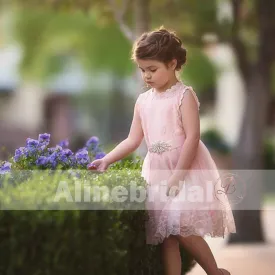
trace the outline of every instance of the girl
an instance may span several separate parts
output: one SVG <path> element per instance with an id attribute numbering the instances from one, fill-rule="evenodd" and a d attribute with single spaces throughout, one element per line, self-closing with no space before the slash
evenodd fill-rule
<path id="1" fill-rule="evenodd" d="M 183 246 L 198 262 L 208 275 L 229 275 L 229 271 L 218 267 L 211 251 L 203 237 L 207 235 L 214 237 L 224 237 L 225 233 L 236 233 L 235 224 L 232 213 L 226 194 L 221 184 L 216 166 L 207 149 L 200 139 L 199 102 L 192 88 L 187 86 L 177 78 L 177 73 L 186 62 L 186 52 L 179 37 L 173 32 L 161 28 L 155 31 L 144 33 L 135 43 L 133 47 L 132 58 L 141 70 L 144 81 L 152 88 L 139 96 L 135 105 L 132 123 L 128 137 L 103 158 L 92 162 L 89 167 L 94 167 L 101 172 L 105 171 L 109 165 L 123 158 L 138 148 L 144 137 L 148 148 L 148 152 L 143 163 L 142 174 L 146 181 L 148 194 L 153 200 L 148 200 L 146 204 L 149 216 L 146 226 L 147 244 L 155 244 L 162 243 L 165 269 L 167 275 L 181 275 L 181 262 L 179 245 Z M 201 196 L 198 202 L 197 196 L 205 192 L 212 195 L 211 199 L 206 199 Z M 161 186 L 165 186 L 165 200 L 161 190 Z M 188 188 L 191 192 L 186 200 L 186 192 Z M 174 196 L 170 195 L 173 188 Z"/>

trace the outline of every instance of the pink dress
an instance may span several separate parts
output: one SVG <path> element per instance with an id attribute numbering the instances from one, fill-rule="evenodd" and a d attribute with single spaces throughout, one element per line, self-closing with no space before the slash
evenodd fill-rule
<path id="1" fill-rule="evenodd" d="M 195 93 L 191 87 L 186 86 L 181 82 L 177 82 L 174 86 L 162 93 L 158 93 L 153 88 L 139 95 L 136 103 L 141 122 L 148 151 L 143 163 L 142 174 L 147 184 L 147 193 L 146 208 L 148 215 L 148 219 L 146 222 L 146 240 L 147 244 L 156 244 L 160 243 L 171 234 L 185 236 L 194 235 L 218 237 L 224 237 L 225 234 L 232 233 L 236 233 L 235 224 L 230 204 L 218 170 L 206 146 L 200 140 L 196 155 L 180 189 L 179 193 L 176 197 L 166 196 L 167 181 L 175 170 L 185 139 L 185 134 L 181 117 L 180 107 L 186 93 L 191 92 L 194 96 L 199 107 L 199 102 Z"/>

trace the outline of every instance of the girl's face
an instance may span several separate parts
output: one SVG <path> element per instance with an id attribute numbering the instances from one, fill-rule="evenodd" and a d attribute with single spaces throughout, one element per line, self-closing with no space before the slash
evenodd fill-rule
<path id="1" fill-rule="evenodd" d="M 171 79 L 175 78 L 175 69 L 177 62 L 176 60 L 172 60 L 167 66 L 165 63 L 154 60 L 149 60 L 137 59 L 137 64 L 141 71 L 143 79 L 149 86 L 159 89 L 166 86 L 171 80 Z"/>

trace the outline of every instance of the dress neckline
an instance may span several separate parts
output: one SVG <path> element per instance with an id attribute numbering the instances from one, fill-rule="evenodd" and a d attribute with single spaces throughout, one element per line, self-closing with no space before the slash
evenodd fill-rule
<path id="1" fill-rule="evenodd" d="M 169 88 L 167 89 L 163 92 L 156 92 L 154 87 L 153 89 L 152 87 L 152 92 L 155 97 L 160 98 L 165 98 L 173 96 L 178 89 L 183 85 L 182 81 L 178 80 L 180 81 L 177 82 Z"/>

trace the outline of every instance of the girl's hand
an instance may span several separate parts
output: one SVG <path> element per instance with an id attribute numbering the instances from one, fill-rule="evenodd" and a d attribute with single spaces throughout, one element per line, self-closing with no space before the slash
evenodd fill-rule
<path id="1" fill-rule="evenodd" d="M 105 158 L 101 158 L 103 159 L 99 159 L 95 160 L 89 164 L 87 168 L 89 169 L 87 170 L 96 170 L 98 172 L 105 172 L 107 169 L 109 165 L 109 164 L 106 160 Z"/>
<path id="2" fill-rule="evenodd" d="M 170 196 L 170 194 L 174 197 L 175 197 L 179 194 L 180 188 L 179 184 L 179 180 L 175 180 L 172 178 L 171 177 L 168 181 L 167 189 L 166 194 L 168 196 Z"/>

